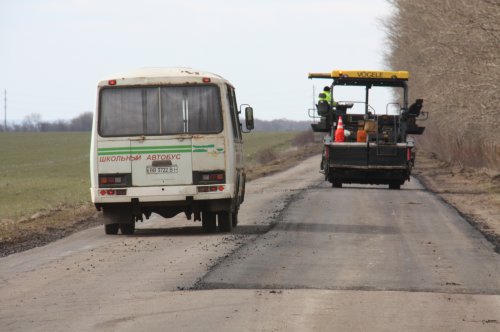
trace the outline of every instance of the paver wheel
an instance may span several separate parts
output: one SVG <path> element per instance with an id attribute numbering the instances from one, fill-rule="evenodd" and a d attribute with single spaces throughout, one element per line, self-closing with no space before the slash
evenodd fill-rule
<path id="1" fill-rule="evenodd" d="M 330 171 L 328 162 L 324 159 L 322 159 L 322 165 L 321 169 L 322 169 L 324 173 L 325 181 L 329 181 L 330 179 Z"/>

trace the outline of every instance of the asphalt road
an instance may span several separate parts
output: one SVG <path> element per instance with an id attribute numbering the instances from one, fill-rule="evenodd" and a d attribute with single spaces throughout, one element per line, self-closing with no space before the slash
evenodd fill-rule
<path id="1" fill-rule="evenodd" d="M 247 187 L 246 201 L 240 212 L 240 226 L 231 234 L 202 234 L 200 225 L 180 217 L 169 220 L 157 217 L 139 225 L 135 236 L 105 236 L 102 226 L 81 232 L 43 247 L 0 258 L 0 331 L 138 331 L 330 331 L 334 330 L 385 331 L 418 330 L 500 331 L 500 257 L 488 242 L 453 209 L 428 192 L 414 179 L 399 190 L 389 190 L 382 186 L 347 186 L 341 189 L 332 189 L 317 171 L 318 157 L 314 157 L 285 172 L 251 182 Z"/>

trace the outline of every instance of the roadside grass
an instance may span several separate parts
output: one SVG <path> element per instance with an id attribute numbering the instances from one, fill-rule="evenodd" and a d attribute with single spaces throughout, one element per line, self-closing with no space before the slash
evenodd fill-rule
<path id="1" fill-rule="evenodd" d="M 248 134 L 244 137 L 245 141 L 246 170 L 247 180 L 251 180 L 260 177 L 275 173 L 291 167 L 310 156 L 321 153 L 322 148 L 322 144 L 316 142 L 312 131 L 306 131 L 304 132 L 257 132 Z"/>
<path id="2" fill-rule="evenodd" d="M 243 135 L 244 143 L 245 161 L 247 166 L 261 164 L 266 154 L 273 154 L 277 155 L 280 151 L 290 148 L 292 139 L 299 134 L 296 132 L 252 132 Z"/>
<path id="3" fill-rule="evenodd" d="M 99 223 L 99 215 L 90 201 L 89 159 L 90 147 L 90 132 L 49 132 L 47 133 L 0 133 L 0 219 L 0 256 L 44 244 L 67 235 L 77 230 Z M 320 145 L 309 143 L 309 134 L 294 132 L 253 132 L 244 135 L 244 147 L 248 180 L 276 172 L 295 165 L 299 160 L 320 152 Z"/>

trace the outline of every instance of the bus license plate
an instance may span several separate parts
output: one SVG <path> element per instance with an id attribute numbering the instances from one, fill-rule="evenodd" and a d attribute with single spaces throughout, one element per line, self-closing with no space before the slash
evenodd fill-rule
<path id="1" fill-rule="evenodd" d="M 178 169 L 177 165 L 173 166 L 163 166 L 159 167 L 155 166 L 147 166 L 146 169 L 147 170 L 147 174 L 167 174 L 178 173 Z"/>

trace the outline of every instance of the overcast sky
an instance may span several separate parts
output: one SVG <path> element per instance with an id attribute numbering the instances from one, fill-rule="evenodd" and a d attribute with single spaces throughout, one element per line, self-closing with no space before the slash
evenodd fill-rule
<path id="1" fill-rule="evenodd" d="M 22 120 L 27 114 L 38 113 L 45 120 L 70 119 L 86 111 L 95 111 L 96 81 L 111 74 L 151 66 L 185 66 L 217 73 L 231 81 L 236 86 L 238 103 L 247 103 L 253 105 L 256 118 L 267 120 L 282 118 L 308 121 L 307 110 L 312 104 L 312 86 L 321 89 L 325 82 L 308 80 L 307 72 L 326 72 L 335 69 L 385 69 L 384 60 L 387 44 L 381 22 L 391 12 L 391 6 L 384 0 L 176 0 L 0 0 L 0 65 L 1 113 L 2 124 L 4 118 L 3 101 L 4 89 L 7 90 L 7 120 Z"/>

